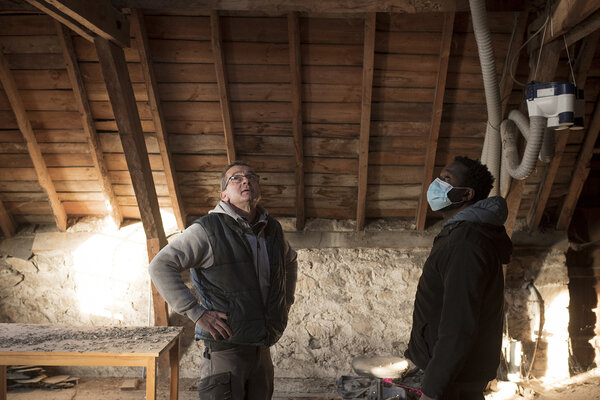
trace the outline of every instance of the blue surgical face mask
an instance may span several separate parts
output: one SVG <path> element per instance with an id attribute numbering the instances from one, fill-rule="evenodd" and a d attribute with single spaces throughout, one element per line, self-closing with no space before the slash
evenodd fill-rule
<path id="1" fill-rule="evenodd" d="M 427 199 L 430 206 L 433 211 L 437 211 L 442 209 L 450 205 L 460 203 L 463 201 L 458 202 L 454 202 L 448 198 L 448 194 L 454 187 L 450 184 L 446 182 L 439 178 L 436 178 L 430 185 L 427 192 Z"/>

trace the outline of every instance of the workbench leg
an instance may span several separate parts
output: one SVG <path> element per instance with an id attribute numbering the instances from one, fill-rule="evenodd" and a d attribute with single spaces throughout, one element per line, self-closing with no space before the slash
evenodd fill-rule
<path id="1" fill-rule="evenodd" d="M 176 342 L 169 351 L 170 365 L 170 400 L 178 400 L 178 391 L 179 369 L 179 338 L 177 338 Z"/>
<path id="2" fill-rule="evenodd" d="M 6 400 L 7 398 L 7 381 L 6 366 L 4 365 L 0 365 L 0 400 Z"/>
<path id="3" fill-rule="evenodd" d="M 146 400 L 156 400 L 157 394 L 157 358 L 151 358 L 148 362 L 146 369 Z"/>

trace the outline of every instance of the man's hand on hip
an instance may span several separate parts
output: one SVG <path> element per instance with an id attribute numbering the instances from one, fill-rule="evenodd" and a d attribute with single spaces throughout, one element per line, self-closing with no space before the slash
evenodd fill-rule
<path id="1" fill-rule="evenodd" d="M 231 330 L 226 321 L 227 315 L 223 313 L 215 311 L 208 311 L 207 309 L 197 321 L 196 324 L 203 329 L 207 331 L 212 335 L 215 340 L 228 339 L 232 334 Z"/>

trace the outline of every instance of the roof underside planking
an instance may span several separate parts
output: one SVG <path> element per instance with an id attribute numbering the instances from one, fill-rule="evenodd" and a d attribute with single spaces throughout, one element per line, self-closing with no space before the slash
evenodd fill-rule
<path id="1" fill-rule="evenodd" d="M 0 45 L 3 61 L 0 97 L 0 224 L 4 236 L 11 236 L 19 222 L 54 222 L 63 230 L 65 216 L 110 215 L 119 223 L 124 218 L 144 219 L 147 233 L 162 248 L 158 207 L 173 211 L 181 228 L 213 207 L 218 198 L 220 172 L 231 159 L 247 160 L 260 172 L 263 203 L 273 215 L 296 217 L 299 230 L 307 218 L 357 219 L 357 229 L 362 229 L 367 219 L 400 217 L 413 220 L 419 230 L 436 214 L 427 210 L 424 188 L 456 154 L 480 158 L 487 117 L 480 65 L 467 2 L 439 1 L 220 1 L 114 0 L 98 1 L 92 9 L 82 0 L 0 0 Z M 512 186 L 510 229 L 516 217 L 525 217 L 532 228 L 548 223 L 566 230 L 589 170 L 598 166 L 593 161 L 600 122 L 597 99 L 600 92 L 599 6 L 594 2 L 561 0 L 545 10 L 545 2 L 488 2 L 488 17 L 505 111 L 521 107 L 523 88 L 512 80 L 525 83 L 536 73 L 548 80 L 569 80 L 572 75 L 585 91 L 586 129 L 560 132 L 555 162 L 548 165 L 540 163 L 530 178 Z M 548 33 L 539 52 L 541 38 L 516 51 L 548 16 L 559 32 Z M 549 61 L 531 69 L 542 54 Z"/>

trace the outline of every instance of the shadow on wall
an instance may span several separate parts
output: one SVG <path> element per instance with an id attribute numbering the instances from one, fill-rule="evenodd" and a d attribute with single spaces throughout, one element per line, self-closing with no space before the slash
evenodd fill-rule
<path id="1" fill-rule="evenodd" d="M 566 255 L 569 275 L 569 289 L 571 300 L 569 308 L 570 316 L 569 332 L 571 339 L 572 356 L 571 361 L 571 373 L 579 373 L 589 370 L 597 365 L 596 350 L 592 344 L 599 327 L 597 317 L 599 305 L 600 283 L 598 279 L 596 270 L 600 265 L 600 250 L 598 246 L 600 239 L 600 226 L 590 226 L 587 221 L 598 221 L 600 216 L 595 212 L 577 209 L 573 217 L 569 230 L 569 239 L 570 245 Z"/>

